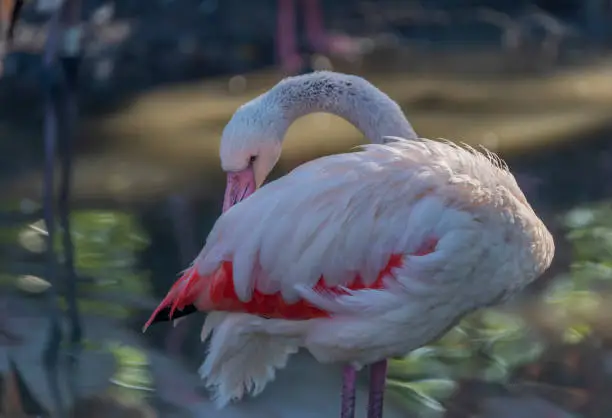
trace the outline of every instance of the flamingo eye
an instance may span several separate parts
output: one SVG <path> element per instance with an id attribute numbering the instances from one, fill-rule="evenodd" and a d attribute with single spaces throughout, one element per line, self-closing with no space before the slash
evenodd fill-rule
<path id="1" fill-rule="evenodd" d="M 258 157 L 254 155 L 250 157 L 249 162 L 251 165 L 257 158 Z"/>

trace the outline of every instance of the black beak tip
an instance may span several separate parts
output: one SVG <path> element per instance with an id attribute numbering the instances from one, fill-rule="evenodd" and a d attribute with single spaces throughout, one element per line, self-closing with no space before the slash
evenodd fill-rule
<path id="1" fill-rule="evenodd" d="M 197 312 L 197 308 L 192 304 L 185 306 L 182 310 L 178 310 L 178 309 L 173 312 L 172 317 L 170 317 L 171 307 L 169 306 L 162 309 L 154 316 L 150 322 L 151 325 L 156 323 L 165 322 L 169 322 L 191 314 Z"/>

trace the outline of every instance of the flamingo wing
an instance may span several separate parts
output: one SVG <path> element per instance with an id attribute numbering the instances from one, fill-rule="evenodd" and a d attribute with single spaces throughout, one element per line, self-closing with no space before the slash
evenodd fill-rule
<path id="1" fill-rule="evenodd" d="M 192 303 L 201 310 L 241 311 L 263 316 L 293 319 L 306 319 L 346 310 L 374 309 L 376 297 L 384 307 L 385 289 L 402 291 L 419 298 L 440 292 L 442 288 L 452 292 L 469 279 L 478 290 L 473 296 L 503 293 L 506 284 L 495 280 L 498 272 L 533 275 L 534 264 L 519 266 L 514 262 L 533 235 L 530 230 L 539 221 L 525 200 L 513 177 L 499 161 L 473 150 L 435 141 L 421 140 L 366 146 L 363 151 L 326 157 L 304 164 L 278 180 L 268 184 L 221 216 L 213 228 L 202 251 L 192 266 L 170 291 L 160 308 L 170 305 L 181 308 Z M 476 277 L 492 278 L 489 284 L 475 283 Z M 484 291 L 483 285 L 498 287 Z"/>

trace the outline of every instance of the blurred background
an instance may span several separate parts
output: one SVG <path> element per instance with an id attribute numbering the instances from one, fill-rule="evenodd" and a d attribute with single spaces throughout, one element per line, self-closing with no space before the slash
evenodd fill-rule
<path id="1" fill-rule="evenodd" d="M 532 205 L 554 234 L 557 245 L 555 261 L 547 274 L 509 305 L 473 313 L 439 341 L 391 363 L 386 417 L 540 417 L 612 417 L 612 75 L 612 0 L 115 0 L 71 0 L 61 16 L 62 0 L 25 1 L 11 44 L 2 36 L 0 74 L 0 417 L 68 416 L 77 417 L 333 417 L 339 413 L 340 368 L 319 365 L 306 354 L 297 355 L 260 397 L 216 412 L 196 374 L 206 352 L 198 338 L 203 316 L 192 316 L 175 328 L 163 323 L 142 334 L 142 324 L 176 278 L 197 253 L 220 210 L 224 184 L 218 157 L 219 133 L 237 107 L 289 75 L 325 68 L 362 75 L 399 102 L 420 136 L 481 144 L 505 158 Z M 317 156 L 346 151 L 363 141 L 356 129 L 332 115 L 314 114 L 300 120 L 291 128 L 275 177 Z M 81 28 L 82 46 L 78 56 L 62 50 L 53 62 L 53 41 L 55 28 Z M 14 1 L 1 0 L 3 34 L 8 30 Z M 359 395 L 362 406 L 367 394 L 361 387 Z"/>

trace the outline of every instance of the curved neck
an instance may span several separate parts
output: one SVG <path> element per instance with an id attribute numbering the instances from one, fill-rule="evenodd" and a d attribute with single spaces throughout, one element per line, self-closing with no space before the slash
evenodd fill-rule
<path id="1" fill-rule="evenodd" d="M 279 113 L 283 121 L 281 138 L 283 138 L 290 125 L 297 119 L 310 113 L 321 112 L 331 113 L 348 121 L 358 129 L 371 141 L 375 143 L 382 143 L 385 136 L 393 136 L 409 139 L 417 139 L 417 135 L 397 103 L 380 90 L 361 77 L 325 71 L 287 78 L 281 81 L 266 94 L 270 108 Z M 279 116 L 277 112 L 275 119 Z"/>

